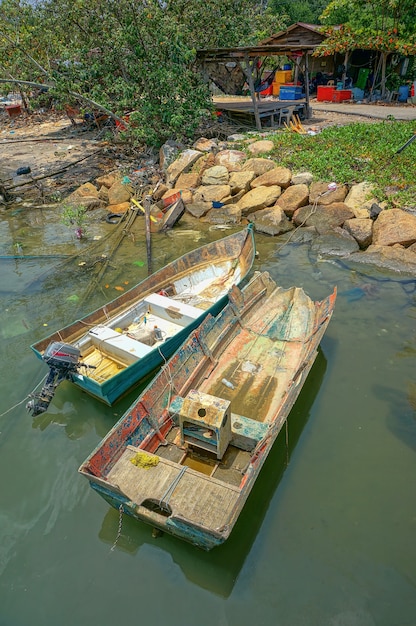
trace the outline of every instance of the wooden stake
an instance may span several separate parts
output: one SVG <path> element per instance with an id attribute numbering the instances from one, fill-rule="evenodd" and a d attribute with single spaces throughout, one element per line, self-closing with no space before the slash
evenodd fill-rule
<path id="1" fill-rule="evenodd" d="M 146 240 L 147 257 L 148 273 L 149 277 L 152 273 L 152 266 L 151 243 L 150 215 L 151 201 L 151 196 L 146 196 L 143 203 L 145 211 L 145 218 Z"/>

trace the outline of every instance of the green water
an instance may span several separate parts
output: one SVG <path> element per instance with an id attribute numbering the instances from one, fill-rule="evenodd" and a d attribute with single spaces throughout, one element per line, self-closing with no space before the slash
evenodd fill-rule
<path id="1" fill-rule="evenodd" d="M 413 283 L 403 284 L 374 269 L 364 276 L 336 263 L 316 259 L 307 245 L 293 245 L 278 252 L 278 239 L 255 235 L 259 254 L 255 268 L 266 270 L 283 286 L 300 285 L 314 298 L 323 298 L 337 283 L 339 294 L 336 309 L 313 370 L 289 419 L 289 450 L 282 435 L 278 440 L 232 536 L 226 545 L 207 554 L 167 535 L 153 539 L 150 527 L 123 518 L 120 530 L 118 512 L 110 508 L 77 473 L 77 468 L 133 400 L 134 393 L 110 409 L 63 383 L 47 413 L 34 419 L 26 413 L 24 400 L 47 372 L 30 351 L 29 344 L 118 294 L 115 286 L 128 288 L 146 274 L 146 268 L 133 263 L 147 260 L 142 236 L 127 240 L 88 302 L 82 301 L 92 271 L 62 258 L 0 259 L 0 332 L 1 336 L 0 427 L 0 626 L 153 624 L 231 626 L 413 626 L 416 622 L 416 513 L 415 332 L 416 300 Z M 28 216 L 23 212 L 11 221 L 0 221 L 0 255 L 13 255 L 17 241 L 26 255 L 83 254 L 90 267 L 101 251 L 85 253 L 89 244 L 76 241 L 46 213 Z M 233 231 L 196 231 L 196 222 L 186 221 L 170 235 L 154 237 L 155 269 L 184 252 Z M 95 225 L 90 237 L 111 233 L 112 226 Z"/>

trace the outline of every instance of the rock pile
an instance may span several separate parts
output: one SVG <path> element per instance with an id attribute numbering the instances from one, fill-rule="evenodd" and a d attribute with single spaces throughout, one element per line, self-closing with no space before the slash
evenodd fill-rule
<path id="1" fill-rule="evenodd" d="M 294 173 L 274 160 L 263 156 L 274 147 L 271 141 L 252 141 L 246 151 L 218 145 L 215 140 L 201 139 L 190 149 L 176 150 L 166 145 L 161 148 L 158 177 L 152 170 L 152 183 L 157 183 L 153 198 L 154 202 L 162 201 L 176 194 L 180 194 L 188 213 L 199 220 L 213 224 L 239 224 L 254 223 L 256 231 L 274 236 L 284 234 L 299 228 L 305 228 L 324 241 L 332 253 L 340 256 L 354 255 L 355 260 L 372 263 L 400 271 L 416 273 L 416 216 L 409 211 L 396 208 L 388 210 L 375 199 L 372 186 L 365 182 L 349 186 L 328 181 L 314 181 L 311 172 Z M 129 208 L 134 189 L 129 178 L 115 173 L 96 179 L 97 186 L 90 184 L 83 185 L 67 200 L 92 208 L 105 205 L 110 213 L 122 213 Z"/>

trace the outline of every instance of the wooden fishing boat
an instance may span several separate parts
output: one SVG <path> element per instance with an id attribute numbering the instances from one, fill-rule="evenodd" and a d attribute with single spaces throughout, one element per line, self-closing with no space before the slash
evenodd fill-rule
<path id="1" fill-rule="evenodd" d="M 30 347 L 49 367 L 49 375 L 40 393 L 33 395 L 26 408 L 36 416 L 46 410 L 61 380 L 69 380 L 82 390 L 111 405 L 137 383 L 170 357 L 192 330 L 198 326 L 207 314 L 217 315 L 227 302 L 227 293 L 233 284 L 238 284 L 245 280 L 252 266 L 255 254 L 254 233 L 251 225 L 241 231 L 187 253 L 150 276 L 130 290 L 83 318 L 55 332 Z"/>
<path id="2" fill-rule="evenodd" d="M 229 302 L 217 318 L 209 316 L 202 322 L 82 465 L 78 471 L 90 481 L 92 488 L 117 509 L 207 550 L 224 542 L 230 534 L 265 460 L 299 393 L 316 357 L 319 344 L 331 317 L 336 297 L 336 290 L 322 302 L 314 302 L 299 288 L 284 289 L 277 287 L 267 273 L 259 274 L 243 289 L 233 286 L 229 294 Z"/>

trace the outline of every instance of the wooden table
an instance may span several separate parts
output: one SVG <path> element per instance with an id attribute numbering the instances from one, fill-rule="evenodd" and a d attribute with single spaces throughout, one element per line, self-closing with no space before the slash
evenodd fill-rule
<path id="1" fill-rule="evenodd" d="M 259 100 L 258 103 L 259 116 L 261 121 L 270 122 L 270 127 L 275 128 L 281 126 L 281 120 L 284 117 L 287 123 L 293 113 L 298 114 L 301 119 L 304 119 L 306 114 L 306 102 L 303 100 L 287 100 L 283 101 L 279 100 Z M 253 124 L 254 120 L 254 108 L 251 99 L 243 100 L 214 100 L 216 110 L 223 112 L 232 120 Z M 287 112 L 283 117 L 283 111 Z"/>

